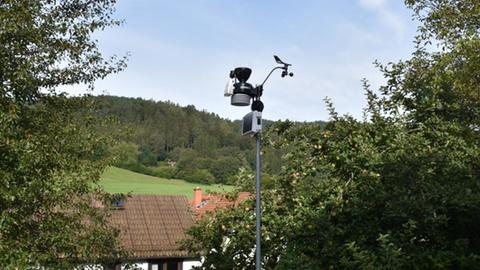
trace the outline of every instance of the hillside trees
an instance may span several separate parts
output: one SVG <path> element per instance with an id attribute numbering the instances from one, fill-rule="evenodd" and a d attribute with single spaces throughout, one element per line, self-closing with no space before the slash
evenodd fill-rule
<path id="1" fill-rule="evenodd" d="M 123 168 L 146 174 L 167 178 L 178 178 L 196 182 L 230 184 L 241 166 L 251 170 L 254 163 L 253 139 L 240 136 L 241 121 L 232 121 L 221 118 L 214 114 L 198 110 L 192 105 L 183 107 L 167 102 L 109 96 L 101 96 L 93 98 L 101 104 L 101 116 L 113 116 L 119 120 L 117 128 L 130 130 L 130 135 L 124 138 L 123 149 L 127 145 L 136 145 L 138 152 L 135 162 L 126 163 L 120 159 L 116 165 Z M 270 174 L 277 174 L 281 165 L 280 155 L 270 155 L 265 159 L 266 171 Z"/>
<path id="2" fill-rule="evenodd" d="M 57 87 L 83 83 L 93 89 L 93 81 L 125 68 L 124 60 L 114 58 L 105 59 L 97 48 L 96 42 L 92 37 L 93 32 L 119 24 L 112 16 L 115 0 L 86 1 L 80 0 L 53 1 L 47 0 L 6 0 L 0 2 L 0 264 L 3 269 L 28 269 L 35 268 L 56 269 L 72 269 L 80 263 L 104 263 L 117 257 L 116 232 L 107 225 L 107 213 L 102 209 L 92 207 L 92 200 L 104 200 L 103 192 L 91 184 L 97 180 L 108 162 L 107 156 L 111 139 L 107 136 L 99 136 L 97 131 L 101 129 L 103 121 L 94 117 L 96 108 L 90 99 L 85 97 L 69 98 L 57 91 Z"/>
<path id="3" fill-rule="evenodd" d="M 415 11 L 415 16 L 422 23 L 416 40 L 417 46 L 410 60 L 379 66 L 388 81 L 376 94 L 365 84 L 368 101 L 364 122 L 348 116 L 339 116 L 329 102 L 331 120 L 323 130 L 314 124 L 301 126 L 287 122 L 277 124 L 272 131 L 275 135 L 271 143 L 279 148 L 290 149 L 284 157 L 285 166 L 273 189 L 263 191 L 263 268 L 268 269 L 477 269 L 480 262 L 480 183 L 479 79 L 480 32 L 480 3 L 475 0 L 407 0 L 406 5 Z M 191 250 L 206 255 L 202 269 L 223 268 L 253 269 L 254 230 L 253 201 L 249 201 L 241 207 L 225 211 L 212 218 L 203 220 L 189 232 L 193 238 L 185 244 Z"/>

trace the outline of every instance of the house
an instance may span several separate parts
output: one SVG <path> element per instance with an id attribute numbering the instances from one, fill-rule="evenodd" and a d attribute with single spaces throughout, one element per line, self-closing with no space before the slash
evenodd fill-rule
<path id="1" fill-rule="evenodd" d="M 193 266 L 200 265 L 199 259 L 190 255 L 185 251 L 180 249 L 178 242 L 186 237 L 186 231 L 194 222 L 194 217 L 191 211 L 186 197 L 182 196 L 148 195 L 133 195 L 123 204 L 122 204 L 113 211 L 111 218 L 112 224 L 120 229 L 120 239 L 123 246 L 130 254 L 126 261 L 137 264 L 138 267 L 145 270 L 189 270 Z M 116 266 L 115 269 L 120 269 L 120 266 Z"/>
<path id="2" fill-rule="evenodd" d="M 202 191 L 200 187 L 196 187 L 194 190 L 194 194 L 193 198 L 190 202 L 191 209 L 195 214 L 197 219 L 201 219 L 206 213 L 211 212 L 217 209 L 224 209 L 228 207 L 235 207 L 246 200 L 252 195 L 248 192 L 239 192 L 234 200 L 230 199 L 224 194 L 216 193 L 218 194 L 202 194 Z"/>
<path id="3" fill-rule="evenodd" d="M 237 206 L 252 195 L 248 192 L 239 192 L 235 200 L 230 199 L 224 194 L 202 194 L 202 190 L 198 186 L 194 191 L 193 201 L 188 202 L 186 196 L 148 195 L 132 195 L 124 202 L 115 202 L 111 218 L 111 223 L 120 230 L 120 242 L 130 255 L 125 261 L 131 263 L 144 270 L 189 270 L 194 266 L 200 266 L 200 258 L 192 256 L 180 248 L 178 241 L 186 239 L 186 231 L 195 223 L 195 218 L 200 219 L 207 213 L 219 209 Z M 121 270 L 121 265 L 115 265 L 112 269 Z"/>

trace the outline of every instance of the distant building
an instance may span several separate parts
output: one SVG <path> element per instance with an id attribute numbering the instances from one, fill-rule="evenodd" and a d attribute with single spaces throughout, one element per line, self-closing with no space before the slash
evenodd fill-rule
<path id="1" fill-rule="evenodd" d="M 133 263 L 145 270 L 189 270 L 195 265 L 200 265 L 199 258 L 190 255 L 185 251 L 180 249 L 178 242 L 186 238 L 186 231 L 194 222 L 194 217 L 191 211 L 186 197 L 182 196 L 146 195 L 134 195 L 127 199 L 127 202 L 114 210 L 111 219 L 113 225 L 120 229 L 120 239 L 123 246 L 130 254 L 126 261 Z M 113 267 L 113 269 L 121 269 L 120 265 Z"/>
<path id="2" fill-rule="evenodd" d="M 200 266 L 200 258 L 191 255 L 186 251 L 180 248 L 178 242 L 186 238 L 186 232 L 194 223 L 195 219 L 201 219 L 206 213 L 229 207 L 236 207 L 252 195 L 248 192 L 239 192 L 235 200 L 228 199 L 225 194 L 203 194 L 198 186 L 194 191 L 193 201 L 188 202 L 186 196 L 146 195 L 131 195 L 126 202 L 116 203 L 111 218 L 112 225 L 120 230 L 120 242 L 130 255 L 124 262 L 131 263 L 144 270 L 189 270 L 194 266 Z M 121 262 L 110 269 L 117 270 L 122 269 Z"/>
<path id="3" fill-rule="evenodd" d="M 194 190 L 194 194 L 193 198 L 190 202 L 191 208 L 195 214 L 197 219 L 201 219 L 207 212 L 211 212 L 218 209 L 224 209 L 228 207 L 235 207 L 246 200 L 252 195 L 248 192 L 239 192 L 234 200 L 230 199 L 224 194 L 202 194 L 202 190 L 197 186 Z"/>

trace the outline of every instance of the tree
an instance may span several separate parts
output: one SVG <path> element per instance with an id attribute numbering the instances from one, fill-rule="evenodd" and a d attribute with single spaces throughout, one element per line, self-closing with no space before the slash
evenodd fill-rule
<path id="1" fill-rule="evenodd" d="M 407 6 L 413 9 L 421 23 L 415 53 L 408 61 L 379 66 L 388 80 L 377 95 L 365 81 L 368 103 L 364 120 L 360 121 L 348 116 L 339 116 L 328 101 L 331 120 L 324 128 L 314 124 L 302 126 L 287 122 L 277 123 L 272 131 L 278 138 L 272 141 L 273 145 L 286 150 L 284 170 L 274 189 L 262 192 L 264 217 L 262 231 L 264 252 L 263 265 L 265 269 L 477 269 L 480 262 L 480 184 L 479 78 L 480 26 L 478 18 L 480 2 L 473 0 L 406 0 Z M 251 201 L 246 204 L 250 210 L 231 209 L 201 222 L 190 231 L 192 238 L 185 244 L 190 250 L 205 254 L 203 269 L 234 265 L 237 269 L 252 269 L 253 228 L 239 225 L 251 222 L 253 215 Z"/>
<path id="2" fill-rule="evenodd" d="M 118 127 L 129 131 L 128 136 L 122 140 L 138 145 L 140 150 L 139 161 L 135 164 L 116 163 L 121 167 L 143 173 L 149 174 L 158 161 L 180 161 L 180 155 L 187 149 L 193 150 L 196 154 L 191 161 L 199 169 L 207 169 L 213 174 L 217 183 L 228 183 L 228 178 L 235 173 L 230 167 L 239 165 L 248 166 L 247 155 L 254 165 L 253 141 L 248 138 L 238 136 L 241 123 L 222 119 L 217 115 L 203 111 L 197 111 L 194 106 L 181 107 L 170 102 L 166 102 L 111 96 L 99 96 L 94 98 L 101 103 L 101 113 L 118 119 Z M 277 173 L 279 169 L 279 155 L 272 154 L 264 161 L 271 173 Z M 225 158 L 230 160 L 228 168 L 221 168 L 226 162 Z M 182 123 L 177 125 L 171 123 Z M 186 152 L 187 157 L 190 152 Z"/>
<path id="3" fill-rule="evenodd" d="M 5 0 L 0 3 L 0 204 L 0 265 L 5 269 L 27 269 L 34 268 L 57 269 L 70 269 L 81 263 L 100 263 L 117 258 L 116 233 L 107 223 L 107 208 L 94 208 L 92 202 L 105 200 L 104 193 L 94 185 L 109 162 L 108 151 L 111 138 L 97 135 L 103 123 L 94 117 L 96 109 L 89 97 L 70 98 L 57 90 L 59 86 L 67 87 L 74 84 L 85 84 L 91 89 L 95 80 L 125 68 L 124 60 L 118 60 L 114 57 L 108 60 L 103 58 L 92 35 L 95 31 L 119 24 L 112 16 L 114 0 L 89 1 L 85 0 L 52 1 L 48 0 Z"/>
<path id="4" fill-rule="evenodd" d="M 147 166 L 156 166 L 157 164 L 157 158 L 149 148 L 143 146 L 139 148 L 138 162 L 141 164 Z"/>
<path id="5" fill-rule="evenodd" d="M 139 148 L 137 144 L 131 143 L 123 142 L 118 144 L 113 148 L 110 150 L 112 151 L 114 156 L 116 157 L 115 166 L 124 167 L 130 167 L 134 165 L 138 162 L 139 156 Z"/>

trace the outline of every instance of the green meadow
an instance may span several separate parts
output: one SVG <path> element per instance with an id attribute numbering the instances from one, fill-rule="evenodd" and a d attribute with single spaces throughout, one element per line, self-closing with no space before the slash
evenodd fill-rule
<path id="1" fill-rule="evenodd" d="M 126 193 L 130 192 L 133 194 L 149 194 L 172 195 L 183 195 L 188 197 L 189 199 L 193 197 L 193 189 L 196 187 L 200 187 L 204 191 L 220 192 L 233 190 L 231 186 L 221 185 L 209 185 L 187 182 L 183 180 L 173 179 L 167 179 L 150 176 L 137 173 L 127 170 L 115 167 L 110 167 L 103 174 L 99 183 L 108 193 Z"/>

